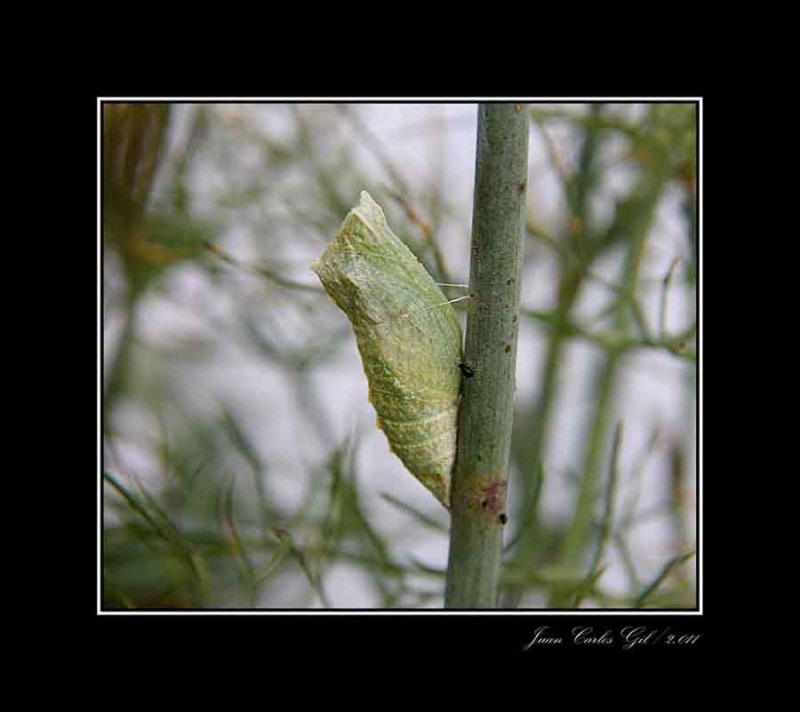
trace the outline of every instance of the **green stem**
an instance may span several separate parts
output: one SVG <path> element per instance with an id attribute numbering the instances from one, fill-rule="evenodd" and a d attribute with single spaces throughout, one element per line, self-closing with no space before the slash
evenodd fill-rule
<path id="1" fill-rule="evenodd" d="M 521 270 L 528 146 L 528 119 L 523 104 L 481 104 L 479 108 L 470 276 L 470 309 L 467 320 L 465 362 L 473 374 L 464 380 L 464 393 L 459 415 L 458 448 L 451 492 L 452 522 L 445 599 L 446 608 L 488 608 L 496 606 L 500 566 L 513 415 L 519 298 L 519 278 Z"/>

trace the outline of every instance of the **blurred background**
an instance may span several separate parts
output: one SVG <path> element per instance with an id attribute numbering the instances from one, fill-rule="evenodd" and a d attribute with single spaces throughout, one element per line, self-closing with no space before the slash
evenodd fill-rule
<path id="1" fill-rule="evenodd" d="M 323 292 L 309 265 L 320 255 L 363 188 L 383 206 L 390 224 L 440 283 L 468 282 L 477 108 L 475 104 L 102 104 L 102 365 L 101 606 L 105 609 L 442 608 L 449 515 L 390 452 L 367 398 L 367 385 L 349 323 Z M 697 107 L 690 103 L 626 104 L 530 104 L 530 152 L 516 410 L 501 602 L 503 608 L 694 608 L 697 604 L 696 507 Z M 455 303 L 463 321 L 467 300 Z M 447 287 L 453 300 L 466 290 Z"/>

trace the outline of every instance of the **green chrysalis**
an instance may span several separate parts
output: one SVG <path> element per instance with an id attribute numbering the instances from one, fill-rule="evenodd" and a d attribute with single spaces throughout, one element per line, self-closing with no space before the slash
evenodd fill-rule
<path id="1" fill-rule="evenodd" d="M 462 330 L 454 310 L 430 275 L 409 249 L 390 229 L 382 209 L 364 190 L 358 204 L 347 214 L 336 236 L 313 267 L 328 294 L 351 321 L 369 385 L 369 396 L 378 416 L 378 425 L 384 432 L 391 448 L 409 470 L 448 510 L 450 505 L 450 478 L 456 451 L 457 416 L 461 376 Z"/>

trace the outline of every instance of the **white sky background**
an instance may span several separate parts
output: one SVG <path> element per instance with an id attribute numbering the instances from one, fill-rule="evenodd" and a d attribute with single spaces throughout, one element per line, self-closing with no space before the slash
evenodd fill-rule
<path id="1" fill-rule="evenodd" d="M 321 466 L 332 445 L 358 434 L 357 470 L 370 517 L 386 535 L 396 559 L 446 568 L 448 539 L 423 528 L 380 497 L 386 492 L 445 522 L 446 514 L 390 452 L 367 398 L 367 385 L 353 338 L 324 366 L 314 370 L 312 380 L 330 435 L 312 435 L 283 371 L 234 343 L 220 342 L 220 334 L 208 330 L 208 310 L 222 322 L 231 305 L 229 293 L 209 294 L 209 283 L 196 268 L 177 269 L 166 292 L 142 305 L 137 326 L 141 342 L 165 347 L 185 339 L 214 339 L 218 350 L 213 361 L 184 365 L 179 387 L 191 391 L 193 408 L 211 413 L 220 401 L 234 407 L 268 466 L 267 485 L 272 496 L 290 510 L 304 497 L 308 471 Z M 441 190 L 447 218 L 436 236 L 455 281 L 468 281 L 469 240 L 475 157 L 476 106 L 472 104 L 367 104 L 358 106 L 358 114 L 402 176 L 419 211 L 435 185 Z M 672 439 L 683 443 L 694 429 L 687 387 L 690 365 L 666 353 L 638 352 L 625 358 L 615 411 L 625 425 L 618 496 L 623 504 L 638 496 L 639 513 L 665 512 L 668 489 L 668 445 Z M 555 521 L 571 514 L 574 496 L 569 479 L 581 465 L 583 431 L 592 407 L 590 381 L 600 350 L 578 340 L 571 341 L 560 371 L 561 388 L 544 463 L 547 474 L 541 509 L 546 520 Z M 676 199 L 668 195 L 657 215 L 641 273 L 654 286 L 642 303 L 650 326 L 657 326 L 661 280 L 675 257 L 688 260 L 689 252 Z M 551 169 L 540 132 L 531 127 L 527 204 L 529 215 L 555 235 L 563 234 L 564 200 Z M 146 445 L 158 437 L 158 426 L 144 410 L 122 407 L 114 419 L 127 435 L 117 453 L 119 470 L 157 488 L 161 467 Z M 643 581 L 654 578 L 672 554 L 671 530 L 665 516 L 650 516 L 634 529 L 631 549 Z M 547 331 L 528 319 L 521 319 L 517 376 L 519 401 L 529 402 L 536 396 Z M 555 305 L 555 274 L 546 248 L 527 246 L 536 253 L 528 259 L 522 290 L 523 306 L 544 310 Z M 335 566 L 326 579 L 326 589 L 335 606 L 359 608 L 376 606 L 376 595 L 356 568 Z M 233 105 L 216 108 L 222 114 L 252 123 L 278 142 L 292 130 L 292 117 L 281 106 Z M 308 241 L 296 241 L 280 257 L 289 278 L 315 284 Z M 692 324 L 692 298 L 675 278 L 669 301 L 668 331 L 677 332 Z M 210 213 L 217 209 L 213 202 L 222 177 L 199 161 L 193 183 Z M 252 257 L 249 229 L 232 224 L 215 242 L 238 257 Z M 361 186 L 379 200 L 383 187 L 392 184 L 370 151 L 356 151 L 367 175 L 375 174 L 375 184 Z M 583 293 L 576 312 L 590 324 L 609 294 L 595 283 Z M 622 564 L 613 557 L 601 583 L 607 591 L 622 593 L 630 589 Z M 354 129 L 333 119 L 330 128 L 330 151 L 341 141 L 355 142 Z M 288 581 L 276 600 L 273 586 L 268 606 L 293 606 L 299 584 Z M 551 138 L 568 166 L 578 149 L 569 135 L 554 133 Z M 609 196 L 624 190 L 632 178 L 621 172 L 608 182 Z M 390 224 L 400 235 L 412 229 L 394 219 L 403 213 L 393 207 L 386 211 Z M 187 108 L 177 108 L 173 125 L 174 138 L 180 140 Z M 112 322 L 104 334 L 107 358 L 112 351 L 118 331 Z M 623 477 L 639 461 L 644 461 L 641 480 L 633 482 Z M 643 459 L 655 427 L 662 432 L 653 449 Z M 321 296 L 319 310 L 335 310 L 344 325 L 346 318 Z M 308 105 L 301 108 L 309 117 L 329 107 Z M 694 457 L 689 458 L 687 482 L 694 482 Z M 606 276 L 613 280 L 616 263 L 609 257 Z M 280 210 L 278 197 L 265 210 Z M 421 583 L 435 589 L 435 582 L 424 578 Z M 693 534 L 694 509 L 688 517 Z M 302 190 L 303 173 L 296 176 Z"/>

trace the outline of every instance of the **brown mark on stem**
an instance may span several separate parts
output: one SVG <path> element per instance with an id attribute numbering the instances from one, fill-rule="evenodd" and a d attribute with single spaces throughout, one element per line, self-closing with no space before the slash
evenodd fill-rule
<path id="1" fill-rule="evenodd" d="M 504 514 L 507 484 L 507 479 L 498 477 L 497 479 L 486 480 L 479 484 L 472 500 L 472 505 L 479 508 L 487 514 L 492 521 L 499 521 L 499 515 Z"/>

